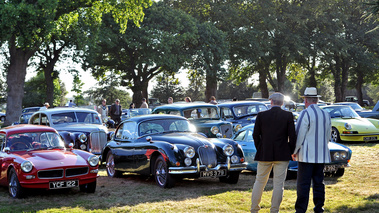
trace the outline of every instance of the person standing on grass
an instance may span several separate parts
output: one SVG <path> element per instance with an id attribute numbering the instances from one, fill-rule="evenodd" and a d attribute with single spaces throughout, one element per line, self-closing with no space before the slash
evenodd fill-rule
<path id="1" fill-rule="evenodd" d="M 252 194 L 252 199 L 251 212 L 258 212 L 260 209 L 259 202 L 260 204 L 263 191 L 268 181 L 271 170 L 273 169 L 273 189 L 270 212 L 279 212 L 279 208 L 282 201 L 284 189 L 284 182 L 286 178 L 287 170 L 291 156 L 295 148 L 296 142 L 296 135 L 294 122 L 292 113 L 281 109 L 284 101 L 284 95 L 281 93 L 274 93 L 268 98 L 270 99 L 272 108 L 266 111 L 260 112 L 257 114 L 253 135 L 254 141 L 257 152 L 255 156 L 255 161 L 258 161 L 257 172 Z"/>
<path id="2" fill-rule="evenodd" d="M 122 107 L 120 104 L 120 100 L 118 99 L 116 99 L 114 104 L 112 104 L 110 108 L 109 113 L 111 117 L 111 119 L 115 121 L 115 125 L 117 126 L 121 121 Z"/>
<path id="3" fill-rule="evenodd" d="M 295 205 L 296 213 L 305 213 L 307 210 L 309 199 L 309 194 L 311 183 L 313 183 L 313 192 L 314 212 L 324 212 L 325 192 L 324 177 L 324 173 L 323 171 L 325 163 L 330 163 L 331 159 L 328 144 L 331 138 L 331 119 L 329 113 L 319 108 L 317 104 L 320 95 L 317 95 L 317 89 L 314 87 L 307 87 L 304 93 L 305 105 L 306 109 L 302 111 L 297 121 L 296 127 L 297 137 L 296 147 L 293 156 L 298 162 L 297 187 L 297 199 Z"/>

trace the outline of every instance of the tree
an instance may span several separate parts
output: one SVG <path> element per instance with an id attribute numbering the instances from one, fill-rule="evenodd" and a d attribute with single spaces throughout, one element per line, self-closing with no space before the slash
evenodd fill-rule
<path id="1" fill-rule="evenodd" d="M 55 21 L 64 16 L 77 17 L 79 13 L 87 17 L 91 20 L 99 21 L 103 11 L 109 11 L 113 12 L 114 17 L 124 30 L 129 17 L 137 22 L 141 20 L 143 16 L 142 9 L 150 4 L 150 0 L 116 1 L 109 0 L 103 1 L 94 1 L 90 0 L 78 1 L 71 1 L 65 0 L 61 1 L 53 0 L 48 0 L 42 1 L 32 0 L 30 1 L 3 1 L 0 5 L 0 12 L 2 19 L 0 23 L 0 44 L 6 43 L 9 49 L 10 59 L 7 75 L 8 94 L 7 101 L 7 108 L 12 110 L 7 110 L 5 125 L 8 125 L 17 120 L 20 113 L 21 113 L 22 101 L 24 93 L 24 85 L 27 65 L 29 60 L 41 46 L 43 38 L 49 35 L 57 26 Z"/>
<path id="2" fill-rule="evenodd" d="M 172 72 L 176 72 L 191 59 L 193 46 L 198 42 L 198 33 L 195 19 L 181 11 L 172 9 L 161 3 L 155 3 L 145 11 L 145 18 L 140 27 L 132 24 L 128 28 L 124 34 L 120 34 L 120 28 L 110 19 L 106 19 L 102 27 L 101 34 L 99 38 L 99 42 L 89 47 L 88 51 L 86 51 L 84 69 L 91 69 L 93 75 L 99 78 L 103 77 L 105 72 L 110 70 L 121 77 L 121 86 L 126 86 L 133 91 L 133 101 L 138 108 L 141 103 L 142 98 L 148 98 L 148 82 L 164 70 Z"/>
<path id="3" fill-rule="evenodd" d="M 221 83 L 220 82 L 217 99 L 226 99 L 237 98 L 237 100 L 245 100 L 246 98 L 250 98 L 254 95 L 252 94 L 258 90 L 251 85 L 250 86 L 247 80 L 241 83 L 237 84 L 232 80 L 228 80 Z"/>
<path id="4" fill-rule="evenodd" d="M 183 100 L 184 100 L 185 96 L 184 92 L 184 88 L 180 86 L 180 84 L 179 79 L 174 77 L 173 73 L 163 72 L 163 73 L 157 76 L 157 84 L 152 91 L 152 97 L 157 98 L 158 98 L 161 103 L 166 103 L 168 98 L 172 97 L 174 101 Z"/>
<path id="5" fill-rule="evenodd" d="M 186 97 L 190 97 L 192 101 L 204 101 L 205 99 L 205 93 L 202 91 L 205 91 L 205 76 L 201 73 L 200 73 L 196 70 L 188 70 L 188 76 L 187 76 L 190 82 L 186 90 L 185 91 L 185 95 Z"/>

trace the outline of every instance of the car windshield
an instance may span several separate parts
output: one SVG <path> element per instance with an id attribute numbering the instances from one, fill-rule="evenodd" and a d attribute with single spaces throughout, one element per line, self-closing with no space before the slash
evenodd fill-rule
<path id="1" fill-rule="evenodd" d="M 97 113 L 85 112 L 65 112 L 63 113 L 52 114 L 51 117 L 54 125 L 60 124 L 67 123 L 80 123 L 97 124 L 101 124 L 101 121 Z"/>
<path id="2" fill-rule="evenodd" d="M 234 106 L 233 109 L 234 114 L 238 117 L 241 117 L 250 115 L 254 115 L 258 114 L 258 112 L 267 110 L 268 109 L 266 105 L 262 104 L 258 104 L 254 105 L 248 105 L 238 106 Z"/>
<path id="3" fill-rule="evenodd" d="M 7 140 L 7 142 L 6 146 L 10 148 L 11 151 L 18 151 L 43 149 L 56 148 L 64 148 L 64 143 L 60 136 L 57 133 L 53 132 L 33 132 L 29 133 L 22 133 L 10 135 Z"/>
<path id="4" fill-rule="evenodd" d="M 160 119 L 158 120 L 148 120 L 143 122 L 139 124 L 139 126 L 138 130 L 139 136 L 142 136 L 148 134 L 156 133 L 175 132 L 186 132 L 190 131 L 190 125 L 188 121 L 187 120 L 169 119 Z"/>
<path id="5" fill-rule="evenodd" d="M 340 107 L 326 107 L 322 109 L 330 113 L 331 118 L 345 117 L 354 118 L 359 118 L 360 116 L 349 106 L 344 106 Z"/>
<path id="6" fill-rule="evenodd" d="M 40 108 L 25 108 L 27 109 L 23 109 L 22 112 L 22 113 L 33 112 L 39 111 Z"/>
<path id="7" fill-rule="evenodd" d="M 350 106 L 356 111 L 361 111 L 364 109 L 358 104 L 352 104 L 348 105 Z"/>
<path id="8" fill-rule="evenodd" d="M 151 109 L 145 108 L 140 108 L 138 109 L 130 109 L 129 111 L 129 115 L 127 116 L 131 117 L 134 117 L 140 115 L 151 114 Z"/>
<path id="9" fill-rule="evenodd" d="M 185 110 L 183 111 L 184 117 L 188 118 L 189 120 L 206 119 L 220 119 L 219 115 L 217 111 L 217 107 L 198 107 L 200 108 L 196 108 Z"/>

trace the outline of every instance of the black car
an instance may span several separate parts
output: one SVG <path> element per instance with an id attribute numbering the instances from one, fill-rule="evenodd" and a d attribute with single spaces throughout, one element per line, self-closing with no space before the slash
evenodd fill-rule
<path id="1" fill-rule="evenodd" d="M 218 108 L 216 105 L 205 103 L 195 103 L 182 103 L 168 104 L 161 106 L 156 107 L 152 112 L 154 114 L 167 114 L 178 115 L 182 116 L 186 118 L 196 127 L 198 132 L 204 133 L 208 137 L 218 137 L 231 138 L 233 135 L 233 126 L 231 122 L 226 121 L 222 121 L 220 117 Z"/>
<path id="2" fill-rule="evenodd" d="M 230 139 L 210 139 L 201 134 L 194 133 L 190 130 L 192 126 L 186 118 L 174 115 L 142 115 L 144 116 L 132 117 L 122 122 L 118 127 L 113 137 L 105 146 L 101 155 L 101 161 L 106 163 L 107 176 L 116 177 L 120 175 L 124 172 L 138 173 L 144 175 L 151 175 L 155 177 L 156 182 L 160 187 L 165 188 L 173 187 L 176 179 L 187 177 L 193 178 L 206 177 L 218 177 L 221 182 L 232 183 L 237 183 L 239 178 L 240 173 L 246 166 L 242 149 L 237 143 Z"/>

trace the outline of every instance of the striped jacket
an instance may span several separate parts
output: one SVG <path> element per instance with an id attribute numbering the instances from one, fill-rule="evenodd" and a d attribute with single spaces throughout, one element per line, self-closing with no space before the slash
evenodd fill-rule
<path id="1" fill-rule="evenodd" d="M 297 121 L 296 126 L 297 139 L 296 143 L 296 147 L 294 152 L 297 156 L 297 160 L 300 162 L 311 163 L 330 163 L 331 159 L 328 144 L 331 138 L 331 121 L 329 113 L 319 108 L 317 104 L 311 104 L 308 108 L 302 111 Z"/>

